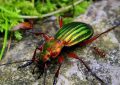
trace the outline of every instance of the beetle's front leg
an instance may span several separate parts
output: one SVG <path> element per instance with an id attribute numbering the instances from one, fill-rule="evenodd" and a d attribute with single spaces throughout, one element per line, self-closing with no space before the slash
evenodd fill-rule
<path id="1" fill-rule="evenodd" d="M 41 52 L 43 49 L 43 45 L 38 46 L 35 50 L 32 58 L 33 61 L 35 61 L 36 57 L 35 59 L 36 53 L 36 51 L 39 50 Z"/>
<path id="2" fill-rule="evenodd" d="M 43 83 L 43 85 L 46 85 L 46 79 L 48 66 L 46 62 L 45 62 L 42 67 L 38 64 L 37 65 L 38 69 L 39 68 L 38 72 L 40 72 L 40 73 L 37 79 L 39 79 L 41 76 L 42 74 L 44 76 Z"/>
<path id="3" fill-rule="evenodd" d="M 69 55 L 68 56 L 71 58 L 77 59 L 78 60 L 86 67 L 89 72 L 91 72 L 92 75 L 103 84 L 105 84 L 105 82 L 101 79 L 94 73 L 92 71 L 88 65 L 80 58 L 74 53 L 72 52 L 67 54 Z"/>
<path id="4" fill-rule="evenodd" d="M 18 66 L 17 70 L 18 69 L 23 68 L 32 64 L 33 62 L 31 61 L 33 60 L 29 61 L 25 64 Z"/>
<path id="5" fill-rule="evenodd" d="M 59 76 L 59 72 L 63 61 L 64 61 L 64 57 L 63 56 L 59 56 L 58 60 L 59 66 L 55 74 L 54 78 L 53 85 L 56 85 L 58 76 Z"/>
<path id="6" fill-rule="evenodd" d="M 30 65 L 34 62 L 38 62 L 38 59 L 36 57 L 36 51 L 38 50 L 42 51 L 43 47 L 43 45 L 41 45 L 35 49 L 33 56 L 31 61 L 27 62 L 27 63 L 22 65 L 18 67 L 19 68 L 17 69 L 26 67 Z"/>
<path id="7" fill-rule="evenodd" d="M 40 32 L 34 33 L 36 32 L 30 32 L 32 33 L 36 35 L 36 36 L 41 35 L 42 35 L 46 42 L 47 41 L 55 39 L 53 38 L 55 37 L 49 36 L 47 34 Z"/>

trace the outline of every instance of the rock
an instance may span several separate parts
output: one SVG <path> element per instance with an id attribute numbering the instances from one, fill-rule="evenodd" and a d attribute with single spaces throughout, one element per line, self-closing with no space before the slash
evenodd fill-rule
<path id="1" fill-rule="evenodd" d="M 71 51 L 74 51 L 77 55 L 83 59 L 96 75 L 104 81 L 108 85 L 120 85 L 120 37 L 120 33 L 119 35 L 120 30 L 118 26 L 115 30 L 105 34 L 91 44 L 86 46 L 87 47 L 78 47 Z M 75 21 L 84 22 L 92 25 L 94 30 L 94 35 L 95 35 L 102 32 L 115 25 L 115 21 L 120 20 L 120 4 L 119 0 L 104 0 L 92 4 L 89 8 L 88 10 L 85 14 L 81 15 L 75 19 Z M 58 80 L 57 85 L 102 85 L 95 77 L 90 74 L 84 66 L 84 65 L 79 62 L 78 60 L 72 59 L 66 59 L 61 68 L 60 73 Z M 20 64 L 15 64 L 3 66 L 0 67 L 0 85 L 42 85 L 43 83 L 43 76 L 39 79 L 37 80 L 33 74 L 32 76 L 32 66 L 27 67 L 22 69 L 17 69 L 17 67 L 24 63 L 18 63 Z M 39 40 L 32 36 L 31 35 L 27 37 L 26 37 L 21 41 L 18 43 L 16 43 L 14 47 L 13 46 L 2 61 L 1 63 L 10 62 L 12 62 L 18 60 L 31 59 L 37 43 L 41 40 L 41 36 Z M 105 58 L 100 58 L 102 57 L 96 54 L 92 51 L 92 46 L 95 46 L 99 48 L 104 50 L 106 54 Z M 47 71 L 46 85 L 52 85 L 54 74 L 54 70 L 53 73 Z M 53 34 L 53 30 L 54 32 L 53 26 L 50 31 L 47 31 L 51 34 Z M 45 28 L 52 26 L 51 24 L 47 26 L 46 24 Z"/>

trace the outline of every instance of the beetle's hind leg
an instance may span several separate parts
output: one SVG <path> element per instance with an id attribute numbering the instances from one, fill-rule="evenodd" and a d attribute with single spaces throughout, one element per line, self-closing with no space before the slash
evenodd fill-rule
<path id="1" fill-rule="evenodd" d="M 77 59 L 86 67 L 89 72 L 91 72 L 91 73 L 96 79 L 100 81 L 102 85 L 104 85 L 106 83 L 94 73 L 92 71 L 88 65 L 80 58 L 74 53 L 72 52 L 67 54 L 69 55 L 68 56 L 71 58 Z"/>
<path id="2" fill-rule="evenodd" d="M 92 52 L 98 55 L 102 58 L 105 58 L 106 54 L 106 52 L 102 49 L 99 48 L 95 46 L 94 46 L 89 47 L 92 49 Z"/>
<path id="3" fill-rule="evenodd" d="M 114 26 L 103 32 L 94 36 L 91 38 L 82 42 L 78 45 L 83 46 L 84 46 L 88 44 L 90 44 L 98 38 L 107 33 L 113 30 L 117 27 L 120 26 L 120 24 L 119 24 L 115 26 Z"/>

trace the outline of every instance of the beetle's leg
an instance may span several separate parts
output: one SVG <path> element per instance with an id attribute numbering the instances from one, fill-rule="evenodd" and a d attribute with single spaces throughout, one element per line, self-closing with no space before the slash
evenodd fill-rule
<path id="1" fill-rule="evenodd" d="M 17 69 L 26 67 L 32 64 L 36 59 L 35 59 L 37 48 L 36 48 L 34 52 L 32 60 L 28 62 L 27 63 L 22 65 L 18 67 L 19 68 Z"/>
<path id="2" fill-rule="evenodd" d="M 45 41 L 48 41 L 54 39 L 54 37 L 50 36 L 47 35 L 47 34 L 40 32 L 37 33 L 31 32 L 32 33 L 36 35 L 36 36 L 41 35 L 44 37 Z"/>
<path id="3" fill-rule="evenodd" d="M 18 69 L 23 68 L 32 64 L 33 63 L 32 60 L 30 61 L 25 64 L 18 66 Z"/>
<path id="4" fill-rule="evenodd" d="M 94 53 L 98 55 L 102 58 L 105 58 L 106 54 L 105 51 L 94 46 L 89 47 L 91 48 Z"/>
<path id="5" fill-rule="evenodd" d="M 37 71 L 35 71 L 35 68 L 39 67 L 39 63 L 36 63 L 36 64 L 33 69 L 32 74 L 36 73 L 34 72 L 39 72 L 40 70 L 40 69 Z M 41 76 L 41 75 L 40 74 L 40 76 Z"/>
<path id="6" fill-rule="evenodd" d="M 32 74 L 36 73 L 40 73 L 39 74 L 37 78 L 38 80 L 41 76 L 42 74 L 43 76 L 45 65 L 44 64 L 36 63 L 34 69 L 33 67 L 33 71 Z M 38 68 L 36 71 L 35 68 Z"/>
<path id="7" fill-rule="evenodd" d="M 40 50 L 40 53 L 43 49 L 43 45 L 38 46 L 35 50 L 32 58 L 33 62 L 34 62 L 36 58 L 35 59 L 36 53 L 37 52 L 35 51 Z"/>
<path id="8" fill-rule="evenodd" d="M 18 67 L 18 69 L 21 68 L 23 68 L 30 65 L 34 62 L 38 62 L 39 61 L 35 58 L 36 54 L 37 49 L 38 50 L 42 51 L 43 47 L 43 45 L 40 46 L 35 49 L 35 50 L 31 61 L 27 62 L 27 63 L 22 65 Z"/>
<path id="9" fill-rule="evenodd" d="M 43 85 L 45 85 L 47 72 L 47 68 L 48 68 L 46 63 L 44 63 L 43 66 L 43 68 L 41 68 L 39 64 L 37 64 L 39 69 L 38 73 L 39 71 L 40 73 L 38 77 L 38 80 L 41 76 L 41 74 L 42 76 L 44 72 L 44 76 Z M 42 69 L 42 73 L 41 72 Z"/>
<path id="10" fill-rule="evenodd" d="M 80 46 L 84 46 L 88 44 L 90 44 L 99 37 L 102 35 L 99 35 L 101 34 L 97 35 L 87 40 L 80 43 L 79 44 Z"/>
<path id="11" fill-rule="evenodd" d="M 63 24 L 62 16 L 59 16 L 59 26 L 60 28 L 64 25 Z"/>
<path id="12" fill-rule="evenodd" d="M 46 78 L 47 72 L 47 68 L 48 68 L 46 63 L 45 62 L 44 71 L 44 78 L 43 85 L 45 85 Z"/>
<path id="13" fill-rule="evenodd" d="M 55 74 L 54 78 L 53 85 L 56 85 L 58 76 L 59 75 L 59 71 L 61 67 L 62 64 L 60 64 L 56 73 Z"/>
<path id="14" fill-rule="evenodd" d="M 33 63 L 34 61 L 38 62 L 39 61 L 35 59 L 36 53 L 37 49 L 38 50 L 42 51 L 43 47 L 43 45 L 41 45 L 35 49 L 32 59 Z M 36 67 L 36 65 L 33 69 L 33 72 L 32 72 L 34 75 L 34 71 Z"/>
<path id="15" fill-rule="evenodd" d="M 98 38 L 106 33 L 107 33 L 112 30 L 119 26 L 120 25 L 115 25 L 117 26 L 114 26 L 107 30 L 95 36 L 94 36 L 91 38 L 87 40 L 82 42 L 83 43 L 78 44 L 81 46 L 84 46 L 91 43 Z"/>
<path id="16" fill-rule="evenodd" d="M 24 64 L 18 67 L 18 69 L 21 68 L 23 68 L 30 65 L 31 64 L 35 61 L 35 59 L 37 48 L 36 48 L 34 52 L 33 57 L 31 61 L 26 63 L 27 64 Z"/>
<path id="17" fill-rule="evenodd" d="M 71 58 L 73 58 L 78 59 L 87 69 L 90 73 L 91 72 L 92 75 L 103 84 L 105 84 L 103 80 L 98 77 L 95 73 L 93 73 L 89 66 L 80 58 L 74 53 L 72 52 L 67 55 Z"/>
<path id="18" fill-rule="evenodd" d="M 63 56 L 59 56 L 58 60 L 59 66 L 55 74 L 54 78 L 53 85 L 56 85 L 58 76 L 59 76 L 59 73 L 62 63 L 64 60 Z"/>
<path id="19" fill-rule="evenodd" d="M 29 20 L 28 22 L 24 22 L 20 23 L 11 30 L 11 31 L 15 31 L 20 29 L 25 30 L 29 30 L 33 28 L 33 20 Z"/>
<path id="20" fill-rule="evenodd" d="M 33 75 L 35 72 L 35 70 L 36 66 L 34 66 L 32 73 Z"/>

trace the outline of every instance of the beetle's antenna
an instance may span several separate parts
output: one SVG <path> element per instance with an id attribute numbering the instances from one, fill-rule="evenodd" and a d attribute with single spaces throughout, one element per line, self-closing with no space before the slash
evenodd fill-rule
<path id="1" fill-rule="evenodd" d="M 9 62 L 11 63 L 0 64 L 0 66 L 8 65 L 11 64 L 24 62 L 29 61 L 33 61 L 31 60 L 19 60 L 21 61 Z"/>

